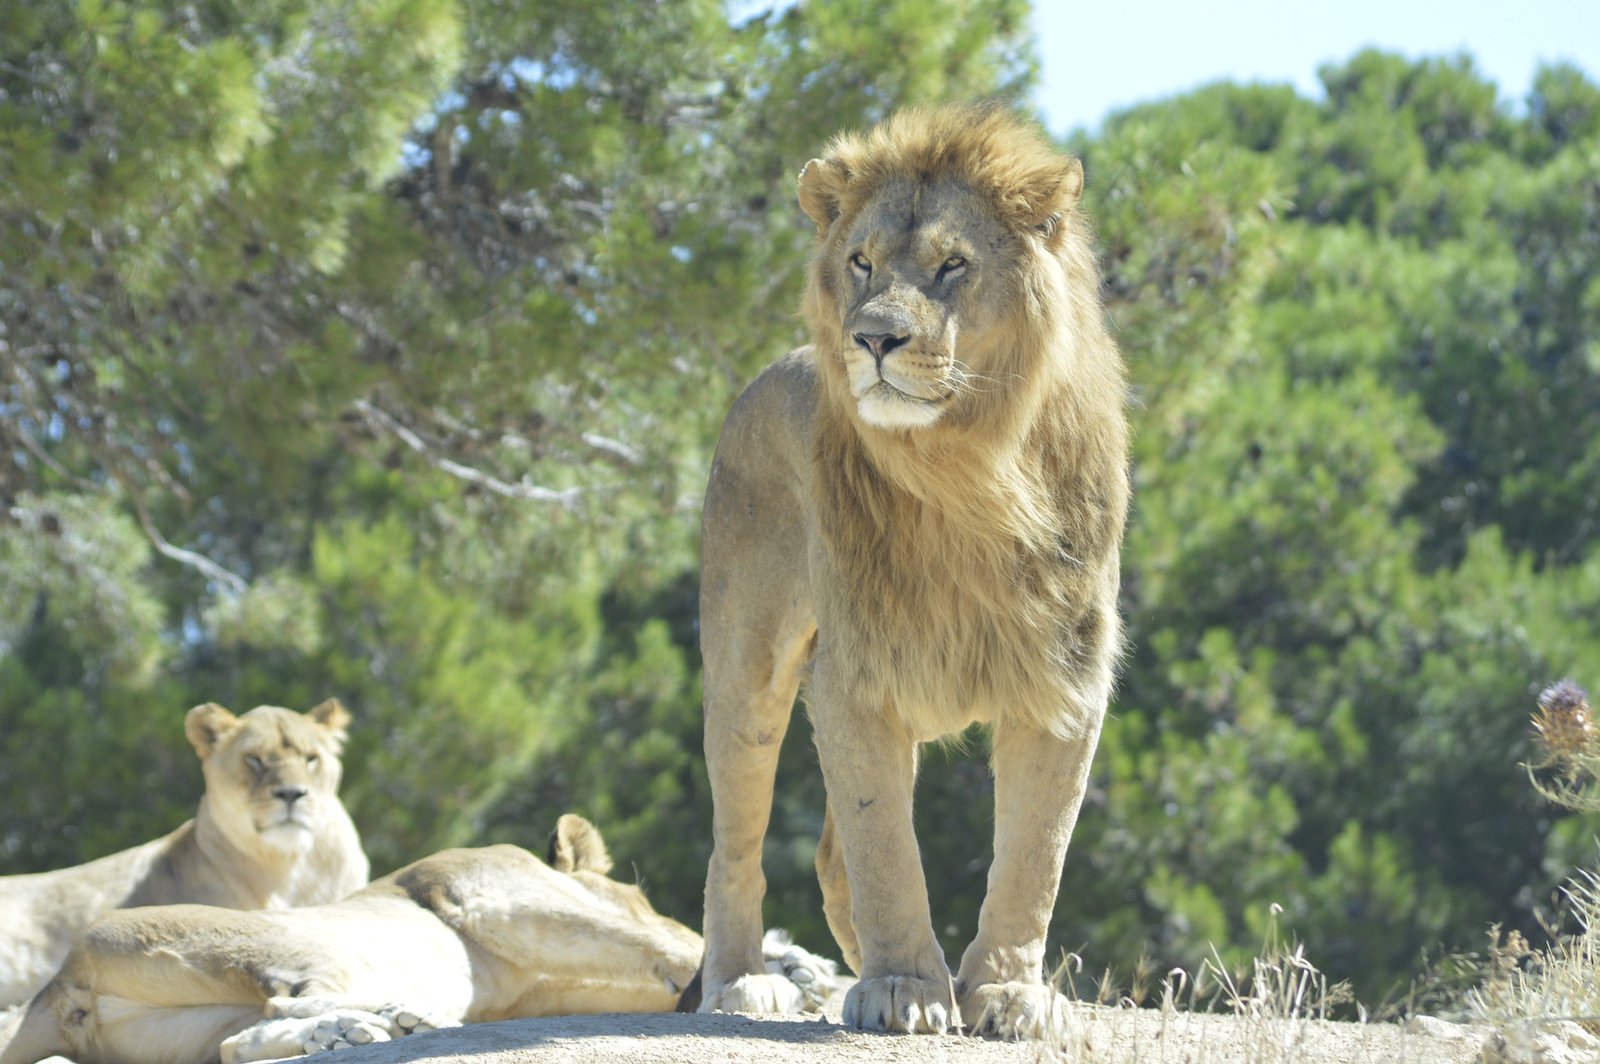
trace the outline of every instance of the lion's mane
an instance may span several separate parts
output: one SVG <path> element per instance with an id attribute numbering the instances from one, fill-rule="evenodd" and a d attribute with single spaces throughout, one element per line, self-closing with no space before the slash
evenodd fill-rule
<path id="1" fill-rule="evenodd" d="M 813 216 L 838 220 L 818 234 L 803 308 L 816 346 L 822 389 L 814 425 L 813 490 L 836 578 L 828 582 L 833 616 L 849 618 L 841 637 L 856 686 L 881 689 L 902 712 L 926 707 L 955 723 L 977 703 L 986 717 L 1020 712 L 1063 736 L 1079 731 L 1098 707 L 1080 704 L 1080 692 L 1105 689 L 1120 640 L 1115 605 L 1119 543 L 1128 501 L 1124 375 L 1120 357 L 1105 327 L 1089 227 L 1075 206 L 1083 181 L 1076 163 L 1069 170 L 1038 132 L 1001 108 L 949 108 L 903 111 L 866 134 L 841 134 L 802 180 L 802 201 Z M 1003 223 L 1022 236 L 994 296 L 1004 324 L 969 368 L 977 381 L 936 426 L 913 433 L 877 428 L 858 419 L 844 368 L 845 316 L 832 275 L 851 218 L 892 181 L 961 183 L 980 193 Z M 917 733 L 940 729 L 938 721 L 913 721 Z M 1085 671 L 1105 674 L 1103 683 L 1083 684 Z"/>

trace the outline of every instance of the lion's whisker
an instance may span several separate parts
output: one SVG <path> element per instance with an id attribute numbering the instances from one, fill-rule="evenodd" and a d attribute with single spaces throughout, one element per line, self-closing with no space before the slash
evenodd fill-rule
<path id="1" fill-rule="evenodd" d="M 1013 384 L 1022 382 L 1024 378 L 1018 373 L 993 374 L 977 371 L 959 360 L 954 360 L 945 380 L 952 392 L 959 394 L 982 394 L 991 390 L 996 390 L 1009 383 Z"/>

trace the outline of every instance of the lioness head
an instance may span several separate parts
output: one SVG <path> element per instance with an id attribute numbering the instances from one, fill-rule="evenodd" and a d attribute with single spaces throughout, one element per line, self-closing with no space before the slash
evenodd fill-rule
<path id="1" fill-rule="evenodd" d="M 696 948 L 700 946 L 699 936 L 674 920 L 657 913 L 641 887 L 609 878 L 614 863 L 598 829 L 586 819 L 576 814 L 568 813 L 560 816 L 548 839 L 546 862 L 553 869 L 571 876 L 593 895 L 633 918 L 665 930 Z"/>
<path id="2" fill-rule="evenodd" d="M 350 716 L 338 699 L 329 699 L 304 714 L 273 706 L 260 706 L 238 717 L 214 702 L 198 706 L 188 712 L 184 731 L 202 761 L 206 789 L 205 802 L 211 818 L 237 845 L 246 846 L 256 840 L 285 853 L 301 853 L 315 842 L 325 808 L 336 803 L 342 768 L 340 757 Z"/>
<path id="3" fill-rule="evenodd" d="M 576 814 L 568 813 L 560 817 L 548 840 L 546 862 L 553 869 L 570 875 L 594 894 L 634 917 L 647 920 L 660 920 L 639 886 L 619 882 L 608 877 L 614 863 L 599 831 L 590 821 Z"/>
<path id="4" fill-rule="evenodd" d="M 1079 160 L 1055 152 L 1038 132 L 996 106 L 903 111 L 868 133 L 842 135 L 800 172 L 798 201 L 819 229 L 806 304 L 824 366 L 835 365 L 861 423 L 884 429 L 921 429 L 951 418 L 956 410 L 976 418 L 991 397 L 1008 395 L 1014 382 L 1034 376 L 1022 361 L 1042 345 L 1026 342 L 1038 334 L 1042 281 L 1059 277 L 1058 247 L 1084 182 Z"/>

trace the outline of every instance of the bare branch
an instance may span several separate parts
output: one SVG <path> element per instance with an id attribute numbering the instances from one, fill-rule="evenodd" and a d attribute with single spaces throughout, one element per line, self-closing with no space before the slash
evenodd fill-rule
<path id="1" fill-rule="evenodd" d="M 475 484 L 501 495 L 522 500 L 554 503 L 569 511 L 575 504 L 580 493 L 576 488 L 557 490 L 533 484 L 525 478 L 517 483 L 507 482 L 485 472 L 459 463 L 436 453 L 419 435 L 364 399 L 357 399 L 353 405 L 372 425 L 386 430 L 440 471 Z"/>
<path id="2" fill-rule="evenodd" d="M 584 432 L 580 437 L 583 442 L 609 459 L 615 464 L 631 467 L 635 467 L 643 463 L 643 456 L 639 450 L 625 443 L 590 432 Z"/>
<path id="3" fill-rule="evenodd" d="M 24 429 L 19 424 L 10 436 L 32 455 L 44 466 L 66 481 L 75 485 L 81 490 L 92 490 L 95 486 L 92 482 L 76 476 L 67 469 L 52 456 Z"/>
<path id="4" fill-rule="evenodd" d="M 171 544 L 154 525 L 141 501 L 129 493 L 141 526 L 147 537 L 158 552 L 172 560 L 195 569 L 211 580 L 223 585 L 235 595 L 242 594 L 248 589 L 248 583 L 243 578 L 203 555 Z"/>

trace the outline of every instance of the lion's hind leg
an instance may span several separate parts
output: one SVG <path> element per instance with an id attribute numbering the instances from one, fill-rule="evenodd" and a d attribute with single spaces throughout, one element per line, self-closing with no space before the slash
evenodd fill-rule
<path id="1" fill-rule="evenodd" d="M 856 974 L 861 971 L 861 957 L 860 948 L 851 919 L 851 898 L 848 880 L 831 803 L 825 807 L 824 823 L 815 854 L 815 864 L 823 899 L 824 915 L 845 962 Z"/>

